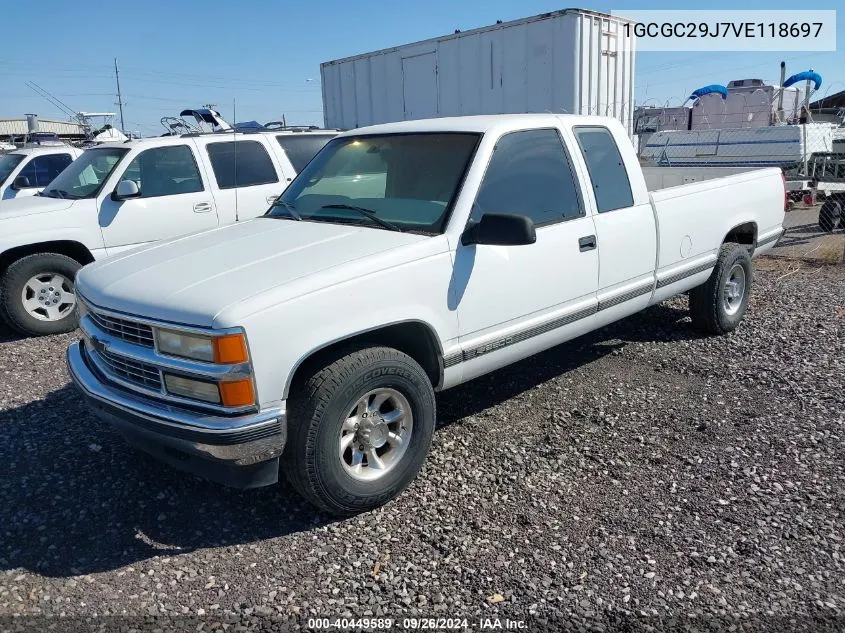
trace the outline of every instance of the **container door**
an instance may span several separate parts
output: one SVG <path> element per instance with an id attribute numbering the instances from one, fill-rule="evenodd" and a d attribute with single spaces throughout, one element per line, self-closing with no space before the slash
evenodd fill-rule
<path id="1" fill-rule="evenodd" d="M 411 57 L 402 58 L 403 74 L 404 117 L 407 120 L 436 117 L 438 113 L 437 100 L 436 54 L 431 52 Z"/>

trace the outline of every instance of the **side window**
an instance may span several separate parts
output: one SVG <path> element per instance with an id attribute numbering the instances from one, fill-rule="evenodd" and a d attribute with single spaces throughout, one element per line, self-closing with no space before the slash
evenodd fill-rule
<path id="1" fill-rule="evenodd" d="M 316 154 L 331 140 L 332 136 L 322 135 L 302 134 L 304 135 L 279 135 L 275 137 L 284 151 L 297 173 L 299 173 Z"/>
<path id="2" fill-rule="evenodd" d="M 48 184 L 72 162 L 72 157 L 68 154 L 51 155 L 37 156 L 24 167 L 19 175 L 26 176 L 29 180 L 31 186 L 36 187 L 43 187 Z"/>
<path id="3" fill-rule="evenodd" d="M 563 221 L 584 215 L 572 169 L 558 132 L 550 129 L 509 133 L 500 138 L 494 150 L 471 215 L 471 220 L 478 221 L 484 212 L 496 212 L 522 214 L 531 218 L 537 226 Z"/>
<path id="4" fill-rule="evenodd" d="M 587 166 L 594 192 L 599 213 L 633 206 L 633 198 L 629 179 L 622 158 L 612 134 L 606 127 L 575 127 L 574 131 Z"/>
<path id="5" fill-rule="evenodd" d="M 187 145 L 177 145 L 149 149 L 142 152 L 129 164 L 121 177 L 122 180 L 134 180 L 139 186 L 141 197 L 148 198 L 191 193 L 203 191 L 203 185 L 193 153 Z"/>
<path id="6" fill-rule="evenodd" d="M 267 151 L 259 141 L 210 142 L 207 146 L 207 150 L 218 186 L 222 189 L 226 189 L 274 183 L 278 182 L 278 176 Z"/>

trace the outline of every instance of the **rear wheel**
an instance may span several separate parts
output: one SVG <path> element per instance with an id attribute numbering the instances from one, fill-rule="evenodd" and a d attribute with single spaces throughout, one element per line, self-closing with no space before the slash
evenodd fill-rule
<path id="1" fill-rule="evenodd" d="M 746 311 L 752 283 L 752 270 L 751 259 L 746 246 L 728 242 L 722 246 L 716 265 L 709 279 L 702 285 L 689 292 L 689 304 L 693 325 L 700 330 L 712 334 L 724 334 L 734 330 L 742 320 Z"/>
<path id="2" fill-rule="evenodd" d="M 316 506 L 337 515 L 349 515 L 378 507 L 401 493 L 418 473 L 426 457 L 433 433 L 436 413 L 433 388 L 424 370 L 409 356 L 392 348 L 374 347 L 350 352 L 319 369 L 292 392 L 289 402 L 289 436 L 282 458 L 284 469 L 289 481 L 298 492 Z"/>
<path id="3" fill-rule="evenodd" d="M 71 258 L 57 253 L 45 253 L 27 256 L 11 264 L 0 281 L 0 312 L 7 323 L 16 330 L 26 335 L 35 336 L 54 334 L 72 331 L 77 326 L 76 299 L 74 292 L 75 275 L 82 264 Z"/>
<path id="4" fill-rule="evenodd" d="M 821 229 L 827 232 L 832 232 L 842 223 L 843 213 L 843 204 L 841 199 L 832 199 L 825 202 L 821 208 L 819 214 L 819 225 Z"/>

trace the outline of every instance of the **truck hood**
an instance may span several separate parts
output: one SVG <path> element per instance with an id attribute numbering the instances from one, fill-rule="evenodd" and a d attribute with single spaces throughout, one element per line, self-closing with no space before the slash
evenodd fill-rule
<path id="1" fill-rule="evenodd" d="M 273 300 L 278 302 L 338 283 L 361 273 L 360 266 L 347 266 L 353 262 L 368 259 L 377 260 L 387 252 L 400 247 L 428 241 L 428 237 L 365 227 L 280 219 L 260 218 L 156 244 L 93 263 L 82 269 L 77 277 L 77 290 L 94 305 L 129 314 L 176 323 L 206 327 L 216 326 L 215 317 L 229 306 L 246 303 L 264 304 L 267 293 L 274 292 Z M 239 306 L 241 313 L 249 311 L 246 306 Z"/>
<path id="2" fill-rule="evenodd" d="M 4 219 L 65 210 L 71 207 L 78 200 L 65 199 L 37 196 L 29 196 L 11 199 L 0 201 L 0 220 Z"/>

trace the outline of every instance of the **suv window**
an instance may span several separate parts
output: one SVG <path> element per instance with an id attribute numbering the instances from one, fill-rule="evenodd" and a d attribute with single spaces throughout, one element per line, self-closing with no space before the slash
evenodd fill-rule
<path id="1" fill-rule="evenodd" d="M 53 155 L 47 155 L 37 156 L 30 161 L 21 171 L 19 175 L 27 177 L 31 187 L 43 187 L 47 185 L 67 167 L 73 160 L 70 154 L 55 154 Z"/>
<path id="2" fill-rule="evenodd" d="M 584 215 L 572 168 L 558 132 L 551 129 L 543 129 L 509 133 L 502 136 L 497 143 L 485 175 L 471 215 L 471 220 L 478 221 L 485 212 L 517 213 L 530 217 L 537 226 L 563 221 Z"/>
<path id="3" fill-rule="evenodd" d="M 231 141 L 211 143 L 207 144 L 207 150 L 218 186 L 222 189 L 251 186 L 279 182 L 278 177 L 267 150 L 259 141 Z"/>
<path id="4" fill-rule="evenodd" d="M 598 209 L 600 213 L 633 206 L 633 198 L 629 179 L 618 147 L 610 131 L 602 127 L 575 127 L 574 131 L 590 175 Z"/>
<path id="5" fill-rule="evenodd" d="M 143 151 L 128 165 L 121 179 L 133 179 L 139 187 L 141 198 L 149 198 L 198 192 L 203 191 L 203 185 L 193 153 L 187 145 L 178 145 L 147 149 Z"/>
<path id="6" fill-rule="evenodd" d="M 0 185 L 2 185 L 24 158 L 24 155 L 20 154 L 6 154 L 1 156 L 0 157 Z"/>
<path id="7" fill-rule="evenodd" d="M 302 134 L 304 135 L 279 135 L 275 137 L 287 156 L 296 172 L 299 173 L 310 161 L 334 136 L 324 135 Z"/>

